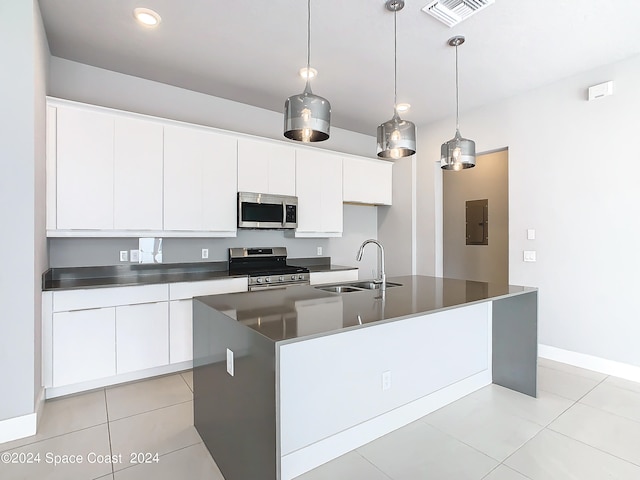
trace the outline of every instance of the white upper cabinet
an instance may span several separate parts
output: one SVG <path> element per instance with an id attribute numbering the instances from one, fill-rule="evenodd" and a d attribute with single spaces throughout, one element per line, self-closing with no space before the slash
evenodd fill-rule
<path id="1" fill-rule="evenodd" d="M 343 201 L 350 203 L 359 203 L 377 205 L 392 205 L 392 163 L 387 161 L 359 158 L 345 158 L 343 162 Z"/>
<path id="2" fill-rule="evenodd" d="M 342 171 L 342 157 L 332 153 L 320 150 L 298 149 L 296 153 L 296 192 L 298 199 L 298 225 L 295 235 L 299 237 L 304 236 L 322 237 L 341 236 L 343 229 Z"/>
<path id="3" fill-rule="evenodd" d="M 100 230 L 113 229 L 113 215 L 114 197 L 113 186 L 114 118 L 106 114 L 72 108 L 58 108 L 56 116 L 57 128 L 56 170 L 57 187 L 56 204 L 56 228 L 62 230 Z"/>
<path id="4" fill-rule="evenodd" d="M 171 126 L 166 126 L 164 130 L 164 230 L 226 232 L 235 235 L 237 222 L 236 218 L 237 176 L 236 169 L 237 141 L 234 137 L 197 129 Z"/>
<path id="5" fill-rule="evenodd" d="M 296 196 L 296 170 L 295 148 L 286 144 L 279 144 L 275 142 L 241 139 L 238 142 L 238 191 L 287 195 Z"/>
<path id="6" fill-rule="evenodd" d="M 115 117 L 114 158 L 114 230 L 162 230 L 163 226 L 163 128 L 161 124 L 122 117 Z"/>

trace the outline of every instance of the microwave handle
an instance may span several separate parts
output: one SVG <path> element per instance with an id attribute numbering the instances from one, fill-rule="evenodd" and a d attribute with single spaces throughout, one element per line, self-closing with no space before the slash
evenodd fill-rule
<path id="1" fill-rule="evenodd" d="M 283 215 L 282 222 L 282 227 L 284 227 L 286 222 L 286 204 L 283 200 L 282 205 L 282 211 Z"/>

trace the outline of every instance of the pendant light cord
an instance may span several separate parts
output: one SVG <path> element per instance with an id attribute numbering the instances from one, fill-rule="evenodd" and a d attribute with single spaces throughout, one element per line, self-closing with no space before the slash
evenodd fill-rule
<path id="1" fill-rule="evenodd" d="M 397 116 L 397 9 L 394 9 L 394 112 Z"/>
<path id="2" fill-rule="evenodd" d="M 456 45 L 455 48 L 455 59 L 456 81 L 456 129 L 458 132 L 459 128 L 459 98 L 458 69 L 458 45 Z"/>
<path id="3" fill-rule="evenodd" d="M 308 0 L 307 30 L 308 34 L 307 51 L 307 84 L 309 83 L 310 71 L 310 31 L 311 17 L 310 8 L 311 0 Z"/>

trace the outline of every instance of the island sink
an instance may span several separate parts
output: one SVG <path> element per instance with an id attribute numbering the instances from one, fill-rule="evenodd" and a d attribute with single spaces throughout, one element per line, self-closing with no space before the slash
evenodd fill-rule
<path id="1" fill-rule="evenodd" d="M 335 293 L 346 293 L 369 290 L 377 290 L 381 288 L 381 283 L 374 281 L 364 281 L 360 282 L 326 286 L 319 286 L 315 288 L 325 291 Z M 386 282 L 386 287 L 393 287 L 402 286 L 402 284 L 390 282 Z"/>

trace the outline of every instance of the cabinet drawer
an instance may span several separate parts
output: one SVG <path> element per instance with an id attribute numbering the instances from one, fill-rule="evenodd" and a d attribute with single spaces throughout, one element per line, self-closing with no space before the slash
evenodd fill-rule
<path id="1" fill-rule="evenodd" d="M 168 300 L 168 284 L 159 284 L 157 285 L 149 285 L 125 287 L 101 288 L 76 290 L 60 291 L 53 292 L 53 311 L 58 312 L 108 307 L 124 305 L 159 302 Z"/>
<path id="2" fill-rule="evenodd" d="M 190 299 L 196 296 L 202 296 L 227 293 L 242 292 L 248 290 L 248 280 L 245 276 L 241 278 L 229 278 L 212 280 L 195 282 L 184 282 L 171 284 L 169 288 L 169 299 L 173 300 Z"/>

